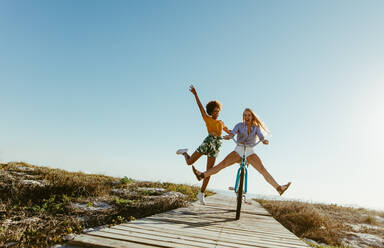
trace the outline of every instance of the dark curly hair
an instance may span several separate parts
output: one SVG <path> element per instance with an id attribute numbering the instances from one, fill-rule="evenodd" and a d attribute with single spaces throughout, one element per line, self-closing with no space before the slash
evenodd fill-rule
<path id="1" fill-rule="evenodd" d="M 222 105 L 221 104 L 221 103 L 215 100 L 214 101 L 210 101 L 206 106 L 206 110 L 208 115 L 211 115 L 214 109 L 217 107 L 221 110 Z"/>

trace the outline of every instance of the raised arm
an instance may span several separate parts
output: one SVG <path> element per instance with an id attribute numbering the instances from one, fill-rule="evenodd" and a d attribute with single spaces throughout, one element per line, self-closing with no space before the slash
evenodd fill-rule
<path id="1" fill-rule="evenodd" d="M 196 90 L 193 85 L 190 85 L 190 90 L 195 97 L 196 99 L 197 104 L 199 108 L 203 118 L 205 119 L 207 116 L 207 115 L 201 103 L 197 94 Z"/>

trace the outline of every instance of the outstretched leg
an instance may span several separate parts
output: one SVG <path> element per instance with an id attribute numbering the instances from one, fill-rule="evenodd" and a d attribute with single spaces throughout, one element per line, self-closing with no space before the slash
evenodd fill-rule
<path id="1" fill-rule="evenodd" d="M 203 173 L 195 169 L 193 165 L 192 167 L 193 171 L 199 181 L 204 178 L 208 177 L 217 173 L 221 170 L 241 160 L 240 156 L 234 151 L 229 154 L 228 154 L 224 160 L 215 166 L 209 169 L 205 172 L 203 172 Z"/>
<path id="2" fill-rule="evenodd" d="M 199 153 L 200 152 L 195 151 L 190 157 L 187 152 L 183 153 L 183 155 L 185 158 L 187 165 L 191 165 L 199 159 L 203 154 Z"/>
<path id="3" fill-rule="evenodd" d="M 281 196 L 287 188 L 288 189 L 291 183 L 289 183 L 285 185 L 282 186 L 278 184 L 270 174 L 265 168 L 262 163 L 259 157 L 255 154 L 251 154 L 251 155 L 247 157 L 247 161 L 260 173 L 262 174 L 266 181 L 278 191 Z"/>

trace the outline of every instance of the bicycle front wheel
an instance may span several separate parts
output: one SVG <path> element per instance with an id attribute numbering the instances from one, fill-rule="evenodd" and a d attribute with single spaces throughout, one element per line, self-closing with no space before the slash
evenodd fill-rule
<path id="1" fill-rule="evenodd" d="M 239 187 L 237 191 L 237 203 L 236 216 L 236 220 L 239 220 L 240 218 L 241 207 L 243 195 L 244 183 L 244 178 L 245 170 L 243 166 L 241 169 L 240 176 L 240 178 Z"/>

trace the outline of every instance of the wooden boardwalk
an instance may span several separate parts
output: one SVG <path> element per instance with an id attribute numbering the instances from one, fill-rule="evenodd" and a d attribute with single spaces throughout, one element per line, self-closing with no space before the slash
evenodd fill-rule
<path id="1" fill-rule="evenodd" d="M 290 248 L 309 247 L 302 241 L 276 221 L 270 214 L 255 201 L 251 201 L 251 204 L 243 204 L 240 220 L 236 221 L 235 216 L 236 201 L 235 197 L 230 197 L 217 194 L 213 196 L 206 198 L 207 205 L 202 205 L 196 202 L 187 208 L 180 208 L 127 223 L 114 226 L 110 228 L 106 228 L 77 236 L 74 240 L 70 241 L 68 245 L 73 245 L 83 247 L 114 247 L 124 248 L 128 247 L 139 248 L 157 247 L 200 248 L 212 248 L 216 247 L 241 248 L 253 247 L 272 248 Z"/>

